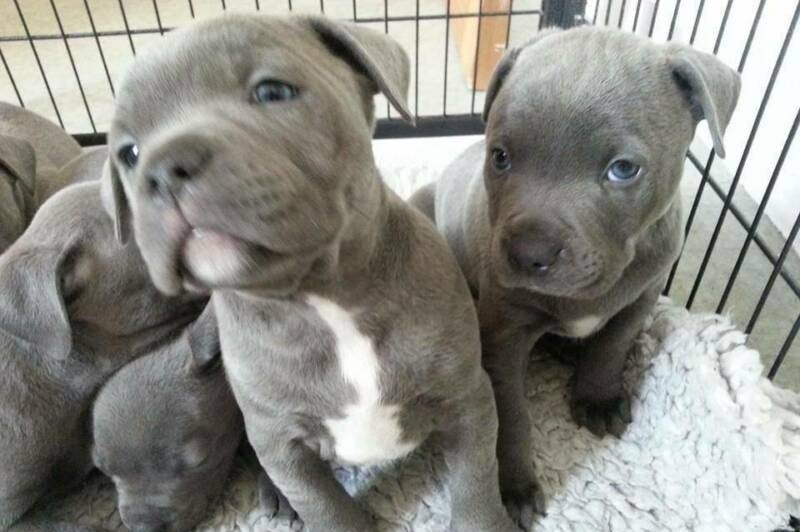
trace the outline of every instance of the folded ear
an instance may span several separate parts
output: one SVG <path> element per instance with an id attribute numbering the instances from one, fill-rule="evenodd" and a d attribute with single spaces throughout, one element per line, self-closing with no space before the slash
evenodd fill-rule
<path id="1" fill-rule="evenodd" d="M 66 307 L 66 298 L 77 291 L 80 284 L 86 280 L 88 269 L 83 265 L 76 247 L 68 246 L 64 250 L 45 247 L 9 250 L 0 262 L 0 329 L 45 354 L 59 360 L 64 360 L 69 356 L 72 346 L 71 328 Z"/>
<path id="2" fill-rule="evenodd" d="M 131 215 L 126 195 L 116 167 L 112 164 L 110 160 L 106 160 L 103 167 L 103 172 L 101 182 L 101 200 L 105 209 L 113 221 L 116 235 L 118 242 L 123 245 L 127 243 L 130 237 Z"/>
<path id="3" fill-rule="evenodd" d="M 216 318 L 212 302 L 208 302 L 203 312 L 196 321 L 189 325 L 187 331 L 188 340 L 191 351 L 193 363 L 193 368 L 198 372 L 203 372 L 207 371 L 216 365 L 220 358 L 221 351 L 218 327 Z"/>
<path id="4" fill-rule="evenodd" d="M 414 124 L 413 114 L 408 110 L 407 97 L 410 75 L 409 61 L 406 53 L 396 41 L 383 33 L 360 27 L 355 24 L 338 21 L 322 17 L 311 16 L 304 19 L 319 36 L 331 53 L 347 62 L 356 72 L 366 77 L 372 84 L 374 93 L 381 92 L 407 122 Z"/>
<path id="5" fill-rule="evenodd" d="M 532 38 L 520 46 L 507 50 L 495 68 L 491 78 L 486 92 L 482 117 L 484 123 L 488 122 L 489 113 L 498 93 L 512 69 L 520 53 L 524 49 L 534 45 L 546 37 L 557 33 L 563 30 L 554 27 L 545 29 L 539 32 Z"/>
<path id="6" fill-rule="evenodd" d="M 683 45 L 672 44 L 667 47 L 667 63 L 677 84 L 685 94 L 691 113 L 697 123 L 704 119 L 708 122 L 715 150 L 721 158 L 726 156 L 722 138 L 737 103 L 741 83 L 739 74 L 714 56 Z"/>
<path id="7" fill-rule="evenodd" d="M 17 180 L 25 193 L 31 197 L 35 197 L 36 165 L 36 157 L 35 152 L 31 144 L 24 140 L 2 135 L 0 135 L 0 165 L 9 175 Z"/>

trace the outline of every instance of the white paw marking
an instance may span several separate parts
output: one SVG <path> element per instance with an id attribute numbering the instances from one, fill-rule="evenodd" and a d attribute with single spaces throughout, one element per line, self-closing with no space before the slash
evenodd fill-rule
<path id="1" fill-rule="evenodd" d="M 603 321 L 602 317 L 590 315 L 577 320 L 563 323 L 564 335 L 575 338 L 584 338 L 595 332 L 599 328 Z"/>
<path id="2" fill-rule="evenodd" d="M 334 440 L 334 448 L 337 460 L 351 464 L 374 464 L 399 458 L 411 452 L 417 445 L 401 442 L 402 432 L 398 422 L 399 407 L 395 405 L 382 405 L 379 387 L 380 367 L 372 340 L 359 331 L 351 315 L 344 309 L 332 301 L 313 295 L 308 297 L 308 302 L 330 328 L 336 341 L 336 351 L 344 380 L 353 386 L 357 393 L 357 401 L 344 407 L 344 418 L 328 419 L 324 422 Z"/>

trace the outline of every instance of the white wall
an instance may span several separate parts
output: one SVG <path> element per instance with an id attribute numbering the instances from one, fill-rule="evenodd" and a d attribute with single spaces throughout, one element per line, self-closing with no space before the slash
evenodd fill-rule
<path id="1" fill-rule="evenodd" d="M 743 83 L 739 103 L 725 136 L 727 159 L 716 162 L 731 176 L 736 172 L 763 96 L 797 3 L 791 0 L 767 0 L 742 75 Z M 800 104 L 800 28 L 796 28 L 743 170 L 740 186 L 756 201 L 760 202 Z M 800 137 L 792 145 L 766 210 L 767 217 L 787 236 L 800 210 Z M 759 2 L 755 0 L 734 0 L 718 54 L 720 58 L 733 68 L 738 66 Z M 706 0 L 694 46 L 709 53 L 713 50 L 727 0 Z M 682 0 L 671 40 L 688 43 L 698 10 L 699 0 Z M 660 0 L 652 38 L 658 41 L 666 41 L 677 0 Z M 655 0 L 642 0 L 637 33 L 647 35 L 650 28 Z M 622 0 L 598 0 L 598 23 L 604 22 L 608 2 L 612 1 L 610 24 L 617 25 Z M 622 27 L 630 29 L 633 25 L 637 0 L 626 0 Z M 706 126 L 700 125 L 697 143 L 703 154 L 711 144 Z M 594 13 L 595 1 L 589 0 L 586 13 L 591 21 Z M 800 253 L 800 238 L 794 244 Z"/>

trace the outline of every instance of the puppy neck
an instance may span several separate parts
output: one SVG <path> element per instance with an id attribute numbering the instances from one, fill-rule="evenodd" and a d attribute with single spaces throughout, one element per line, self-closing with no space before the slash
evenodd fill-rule
<path id="1" fill-rule="evenodd" d="M 355 278 L 362 278 L 370 266 L 375 254 L 379 252 L 380 237 L 387 222 L 388 210 L 388 201 L 386 187 L 376 167 L 372 166 L 370 170 L 353 180 L 346 195 L 349 212 L 347 221 L 342 229 L 339 244 L 333 254 L 323 257 L 320 264 L 314 270 L 318 272 L 322 271 L 327 272 L 320 276 L 312 275 L 301 288 L 300 292 L 307 291 L 319 292 L 321 284 L 336 283 Z"/>
<path id="2" fill-rule="evenodd" d="M 369 171 L 359 178 L 353 185 L 349 194 L 349 202 L 350 215 L 343 231 L 339 255 L 340 268 L 346 271 L 354 266 L 356 270 L 365 268 L 369 260 L 375 252 L 381 231 L 386 222 L 387 206 L 387 193 L 379 171 L 373 165 Z"/>

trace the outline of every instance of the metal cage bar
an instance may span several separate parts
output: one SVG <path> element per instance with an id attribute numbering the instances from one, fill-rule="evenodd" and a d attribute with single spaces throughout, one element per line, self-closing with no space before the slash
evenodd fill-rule
<path id="1" fill-rule="evenodd" d="M 602 24 L 670 41 L 679 35 L 693 45 L 709 20 L 710 3 L 700 0 L 695 4 L 672 0 L 594 0 L 587 9 L 587 0 L 542 0 L 539 10 L 517 5 L 511 0 L 500 9 L 478 0 L 467 10 L 453 8 L 451 0 L 442 0 L 441 10 L 422 9 L 420 0 L 402 13 L 387 0 L 372 0 L 368 9 L 362 0 L 352 0 L 352 9 L 345 15 L 357 24 L 381 25 L 386 34 L 393 33 L 395 23 L 412 23 L 413 57 L 414 80 L 412 86 L 416 128 L 399 120 L 387 101 L 385 118 L 378 120 L 375 138 L 389 138 L 478 134 L 485 128 L 480 118 L 478 76 L 483 26 L 488 17 L 507 17 L 505 49 L 520 41 L 512 38 L 512 26 L 525 17 L 538 16 L 538 27 L 556 26 L 567 27 L 583 23 Z M 729 185 L 717 176 L 720 166 L 713 148 L 704 154 L 688 153 L 687 158 L 700 177 L 688 209 L 684 231 L 688 237 L 697 234 L 696 222 L 704 195 L 711 194 L 722 203 L 697 271 L 687 273 L 686 264 L 679 272 L 680 258 L 670 272 L 666 292 L 671 289 L 677 276 L 692 287 L 685 304 L 691 308 L 701 291 L 705 294 L 704 282 L 726 220 L 730 219 L 747 233 L 730 270 L 726 275 L 721 297 L 715 302 L 717 312 L 725 311 L 753 253 L 765 258 L 771 270 L 744 330 L 751 332 L 764 314 L 766 305 L 779 279 L 800 302 L 800 284 L 793 269 L 794 243 L 800 230 L 800 212 L 785 241 L 778 245 L 764 235 L 769 203 L 787 173 L 785 165 L 800 125 L 800 109 L 791 109 L 795 118 L 782 144 L 775 144 L 781 151 L 765 178 L 767 185 L 759 201 L 754 203 L 755 215 L 740 207 L 737 192 L 746 165 L 778 75 L 794 33 L 800 7 L 798 3 L 772 69 L 735 172 Z M 0 36 L 0 62 L 10 85 L 9 96 L 25 107 L 22 79 L 8 60 L 9 45 L 20 42 L 29 46 L 46 95 L 60 125 L 65 123 L 58 104 L 64 91 L 56 92 L 48 77 L 49 58 L 36 46 L 40 43 L 61 41 L 66 50 L 65 71 L 72 73 L 74 90 L 88 118 L 90 132 L 74 135 L 84 145 L 105 143 L 105 134 L 99 130 L 97 112 L 93 106 L 75 44 L 77 39 L 92 39 L 112 96 L 115 89 L 106 39 L 125 38 L 134 57 L 138 51 L 134 39 L 138 36 L 163 35 L 176 25 L 167 7 L 172 0 L 154 0 L 135 4 L 153 12 L 150 24 L 142 24 L 133 5 L 122 0 L 115 1 L 122 24 L 105 27 L 92 7 L 91 0 L 81 0 L 90 28 L 65 27 L 55 0 L 48 0 L 58 29 L 28 24 L 19 0 L 13 0 L 23 31 Z M 426 53 L 421 36 L 424 22 L 443 22 L 444 50 L 443 78 L 435 93 L 441 97 L 441 110 L 431 111 L 428 83 L 420 75 Z M 467 45 L 476 57 L 462 73 L 450 57 L 457 45 L 450 42 L 456 32 L 450 24 L 472 19 L 478 32 Z M 767 0 L 760 0 L 753 16 L 736 70 L 745 70 Z M 798 334 L 800 318 L 788 324 L 788 334 L 777 351 L 768 376 L 773 378 L 790 352 Z M 730 20 L 734 0 L 726 0 L 713 35 L 713 53 L 718 54 Z M 204 3 L 202 14 L 193 0 L 186 0 L 189 20 L 198 18 L 210 8 L 218 12 L 242 8 L 224 0 Z M 341 16 L 341 8 L 323 0 L 308 2 L 316 13 Z M 293 11 L 301 7 L 291 0 L 269 4 L 270 9 Z M 246 9 L 262 11 L 268 4 L 255 0 Z M 464 92 L 452 92 L 455 82 L 465 84 Z M 690 6 L 696 5 L 696 12 L 686 13 Z"/>

